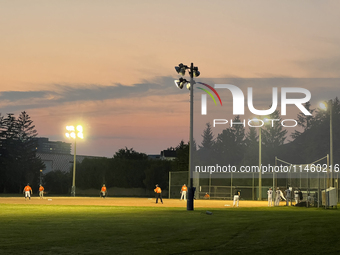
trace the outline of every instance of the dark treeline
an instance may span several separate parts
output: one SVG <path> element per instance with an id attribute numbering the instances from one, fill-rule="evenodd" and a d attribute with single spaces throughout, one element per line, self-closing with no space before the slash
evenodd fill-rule
<path id="1" fill-rule="evenodd" d="M 40 169 L 44 169 L 44 165 L 40 159 L 36 157 L 35 150 L 36 152 L 36 141 L 33 139 L 37 136 L 37 132 L 29 115 L 24 110 L 17 118 L 12 114 L 7 114 L 7 116 L 2 116 L 0 113 L 0 192 L 16 192 L 14 193 L 22 192 L 24 186 L 28 183 L 35 185 L 39 184 L 39 180 Z"/>
<path id="2" fill-rule="evenodd" d="M 142 188 L 152 190 L 157 183 L 164 189 L 168 189 L 168 181 L 169 171 L 188 171 L 188 145 L 182 141 L 176 148 L 169 148 L 176 151 L 177 157 L 174 161 L 149 159 L 146 154 L 137 152 L 132 149 L 124 148 L 115 153 L 112 158 L 97 158 L 93 159 L 85 158 L 81 163 L 77 162 L 76 169 L 76 187 L 80 189 L 99 189 L 104 183 L 106 187 L 135 188 Z M 46 188 L 50 194 L 65 194 L 70 193 L 70 189 L 72 180 L 72 168 L 69 172 L 54 171 L 44 175 L 44 181 Z"/>
<path id="3" fill-rule="evenodd" d="M 284 128 L 280 123 L 282 119 L 278 110 L 265 118 L 270 119 L 279 119 L 280 121 L 275 121 L 272 128 L 271 122 L 264 125 L 261 129 L 262 151 L 262 164 L 275 164 L 275 156 L 291 163 L 296 164 L 311 163 L 325 156 L 330 153 L 330 113 L 329 106 L 331 103 L 332 109 L 333 131 L 333 157 L 334 164 L 339 164 L 340 144 L 340 129 L 338 128 L 340 124 L 340 104 L 337 97 L 333 100 L 328 101 L 328 106 L 326 111 L 312 109 L 309 102 L 304 104 L 305 108 L 311 112 L 313 116 L 306 116 L 302 113 L 298 114 L 297 121 L 299 129 L 294 131 L 288 137 L 288 132 L 289 128 Z M 212 130 L 214 130 L 208 122 L 202 135 L 203 139 L 202 143 L 197 152 L 198 162 L 204 165 L 214 164 L 239 166 L 242 165 L 257 165 L 259 161 L 259 136 L 260 128 L 250 127 L 247 132 L 243 125 L 235 125 L 225 129 L 215 137 Z M 239 116 L 235 116 L 234 122 L 241 122 Z"/>

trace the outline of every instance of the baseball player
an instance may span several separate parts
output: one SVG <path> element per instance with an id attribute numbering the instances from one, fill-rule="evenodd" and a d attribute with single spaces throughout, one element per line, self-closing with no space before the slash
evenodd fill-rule
<path id="1" fill-rule="evenodd" d="M 158 203 L 158 199 L 159 197 L 161 202 L 163 205 L 162 197 L 162 193 L 161 195 L 162 190 L 161 189 L 158 185 L 157 183 L 156 185 L 156 189 L 155 187 L 154 191 L 156 194 L 156 203 Z"/>
<path id="2" fill-rule="evenodd" d="M 25 200 L 27 200 L 27 196 L 30 200 L 31 196 L 30 196 L 32 193 L 32 189 L 29 185 L 29 182 L 24 188 Z"/>
<path id="3" fill-rule="evenodd" d="M 268 200 L 268 206 L 272 206 L 272 198 L 273 192 L 272 188 L 269 188 L 268 192 L 267 190 Z"/>
<path id="4" fill-rule="evenodd" d="M 100 196 L 104 198 L 106 197 L 107 193 L 107 189 L 105 185 L 104 183 L 101 189 L 101 194 L 100 192 L 101 195 Z"/>
<path id="5" fill-rule="evenodd" d="M 44 189 L 44 188 L 41 184 L 39 188 L 39 193 L 40 199 L 43 199 Z"/>
<path id="6" fill-rule="evenodd" d="M 184 200 L 187 200 L 187 192 L 188 188 L 187 188 L 186 184 L 184 184 L 181 189 L 181 194 L 182 192 L 181 197 L 180 201 L 181 200 L 184 198 Z"/>
<path id="7" fill-rule="evenodd" d="M 236 186 L 235 195 L 234 193 L 233 207 L 235 207 L 235 204 L 237 200 L 237 207 L 239 207 L 239 200 L 241 191 L 237 189 L 237 188 Z"/>
<path id="8" fill-rule="evenodd" d="M 297 187 L 294 191 L 295 205 L 299 203 L 299 192 Z"/>
<path id="9" fill-rule="evenodd" d="M 282 191 L 278 188 L 280 187 L 277 187 L 276 194 L 275 202 L 274 204 L 275 206 L 279 206 L 281 199 L 281 198 L 285 200 L 286 200 L 284 197 Z"/>

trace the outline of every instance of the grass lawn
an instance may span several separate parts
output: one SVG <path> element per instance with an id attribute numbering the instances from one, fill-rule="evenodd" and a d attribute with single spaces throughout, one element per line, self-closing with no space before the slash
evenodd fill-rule
<path id="1" fill-rule="evenodd" d="M 262 208 L 198 209 L 190 212 L 180 208 L 132 207 L 88 206 L 26 205 L 0 204 L 0 254 L 289 254 L 338 254 L 340 250 L 339 242 L 340 210 L 329 210 L 313 208 L 296 208 L 292 207 Z M 212 211 L 214 215 L 206 215 L 206 210 Z"/>

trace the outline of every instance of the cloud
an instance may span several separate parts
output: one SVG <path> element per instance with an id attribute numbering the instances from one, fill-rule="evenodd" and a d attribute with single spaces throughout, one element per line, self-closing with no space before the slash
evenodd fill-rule
<path id="1" fill-rule="evenodd" d="M 59 84 L 48 85 L 49 89 L 40 91 L 6 91 L 0 92 L 0 112 L 4 113 L 41 108 L 48 108 L 63 105 L 70 105 L 70 107 L 76 103 L 79 107 L 84 104 L 91 103 L 95 105 L 106 105 L 109 101 L 112 109 L 112 102 L 119 100 L 124 100 L 130 98 L 138 98 L 139 106 L 132 106 L 127 109 L 120 108 L 118 112 L 127 113 L 135 107 L 140 107 L 143 98 L 149 98 L 153 96 L 159 96 L 165 99 L 171 95 L 182 95 L 182 97 L 177 98 L 183 102 L 184 94 L 189 94 L 186 89 L 180 90 L 176 88 L 173 82 L 174 77 L 166 77 L 158 77 L 151 81 L 145 81 L 129 86 L 121 84 L 115 84 L 111 86 L 106 86 L 98 84 L 79 85 Z M 300 78 L 282 77 L 260 78 L 233 78 L 219 78 L 197 79 L 197 81 L 201 81 L 212 85 L 220 83 L 224 83 L 233 84 L 241 88 L 245 96 L 247 95 L 247 87 L 253 87 L 254 101 L 259 104 L 263 103 L 267 105 L 271 100 L 271 87 L 302 87 L 310 90 L 312 94 L 312 99 L 316 95 L 321 98 L 334 97 L 338 92 L 339 78 Z M 221 100 L 225 102 L 231 99 L 231 94 L 229 98 Z M 200 97 L 196 96 L 194 100 L 200 100 Z M 91 108 L 87 110 L 91 113 Z M 340 57 L 338 60 L 340 65 Z"/>
<path id="2" fill-rule="evenodd" d="M 48 90 L 34 91 L 6 91 L 0 92 L 0 108 L 12 111 L 24 110 L 46 107 L 51 107 L 62 104 L 75 102 L 98 101 L 102 101 L 110 99 L 137 98 L 153 95 L 165 96 L 168 95 L 180 94 L 180 92 L 173 84 L 174 77 L 160 77 L 151 82 L 147 81 L 129 86 L 121 84 L 115 84 L 111 86 L 106 86 L 98 84 L 80 85 L 66 85 L 58 84 L 46 85 L 50 88 Z"/>

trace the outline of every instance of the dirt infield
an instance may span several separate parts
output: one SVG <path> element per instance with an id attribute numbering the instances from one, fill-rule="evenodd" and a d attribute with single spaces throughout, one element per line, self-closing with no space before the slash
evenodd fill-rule
<path id="1" fill-rule="evenodd" d="M 0 197 L 0 204 L 17 204 L 54 205 L 87 205 L 110 206 L 144 206 L 151 207 L 149 206 L 168 207 L 181 207 L 186 208 L 186 201 L 181 201 L 178 199 L 163 199 L 164 204 L 158 203 L 156 206 L 155 202 L 155 198 L 132 198 L 110 197 L 103 199 L 104 198 L 86 197 L 45 197 L 43 200 L 38 197 L 33 197 L 29 200 L 25 201 L 24 197 Z M 233 208 L 233 201 L 229 200 L 195 200 L 194 203 L 195 208 Z M 265 201 L 245 201 L 241 200 L 239 204 L 240 207 L 267 207 L 269 202 Z M 282 201 L 280 205 L 284 205 L 286 203 Z"/>

